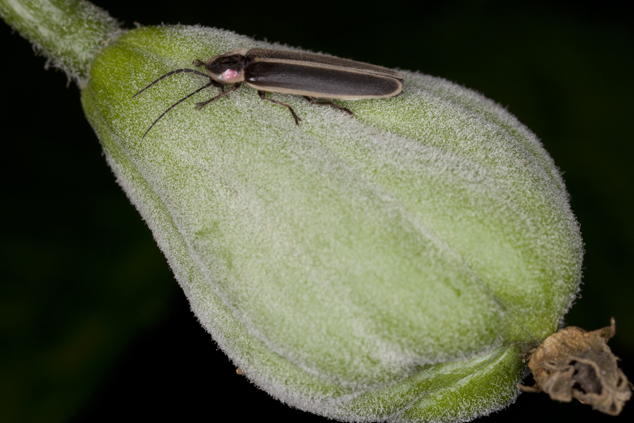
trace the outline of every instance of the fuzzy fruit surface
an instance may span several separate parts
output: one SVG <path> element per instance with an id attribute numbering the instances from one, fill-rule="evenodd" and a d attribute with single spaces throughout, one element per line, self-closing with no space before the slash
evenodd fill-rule
<path id="1" fill-rule="evenodd" d="M 119 182 L 147 222 L 203 326 L 247 377 L 272 395 L 295 407 L 347 421 L 464 421 L 503 407 L 514 400 L 524 367 L 520 354 L 556 331 L 579 286 L 583 242 L 561 176 L 536 136 L 498 105 L 479 94 L 439 78 L 405 71 L 404 94 L 390 99 L 338 102 L 355 113 L 355 118 L 330 108 L 308 104 L 302 97 L 272 94 L 273 98 L 290 104 L 304 121 L 298 128 L 285 108 L 261 100 L 254 89 L 244 87 L 196 112 L 193 105 L 218 93 L 218 88 L 207 89 L 172 110 L 142 139 L 144 132 L 168 106 L 208 82 L 204 77 L 183 74 L 171 76 L 132 100 L 134 94 L 162 74 L 231 50 L 254 47 L 283 48 L 224 31 L 198 27 L 146 27 L 126 33 L 100 53 L 91 65 L 90 78 L 82 94 L 83 106 Z"/>

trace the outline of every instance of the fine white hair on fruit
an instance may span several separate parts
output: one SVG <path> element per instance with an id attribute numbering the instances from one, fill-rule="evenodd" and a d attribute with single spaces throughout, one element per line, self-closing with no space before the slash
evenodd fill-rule
<path id="1" fill-rule="evenodd" d="M 524 367 L 519 356 L 523 346 L 537 343 L 555 331 L 576 293 L 581 275 L 582 241 L 560 173 L 536 136 L 503 108 L 479 94 L 442 79 L 404 71 L 404 94 L 394 98 L 343 103 L 358 119 L 281 94 L 275 97 L 293 106 L 304 119 L 298 128 L 284 109 L 261 101 L 254 90 L 239 90 L 197 113 L 192 104 L 208 98 L 204 93 L 170 112 L 143 140 L 141 135 L 166 106 L 205 83 L 200 76 L 182 75 L 143 93 L 143 102 L 129 99 L 157 75 L 199 59 L 242 48 L 283 48 L 219 30 L 178 26 L 140 29 L 124 35 L 96 59 L 81 100 L 120 184 L 149 225 L 200 321 L 245 376 L 273 396 L 293 406 L 343 421 L 465 421 L 513 402 Z"/>

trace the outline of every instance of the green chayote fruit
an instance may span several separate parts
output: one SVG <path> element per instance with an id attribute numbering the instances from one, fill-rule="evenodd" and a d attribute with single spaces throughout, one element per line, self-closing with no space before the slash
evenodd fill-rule
<path id="1" fill-rule="evenodd" d="M 524 369 L 521 355 L 555 332 L 578 289 L 583 246 L 561 176 L 537 138 L 504 109 L 479 94 L 439 78 L 405 71 L 405 89 L 398 98 L 343 102 L 356 116 L 313 105 L 296 96 L 273 94 L 273 98 L 289 103 L 303 120 L 298 128 L 286 109 L 258 98 L 256 91 L 246 86 L 198 111 L 192 105 L 217 93 L 218 88 L 207 89 L 174 108 L 142 139 L 153 121 L 175 102 L 204 85 L 208 79 L 192 74 L 171 75 L 139 96 L 131 96 L 161 75 L 220 53 L 248 47 L 288 48 L 209 28 L 176 26 L 142 28 L 120 34 L 110 17 L 96 16 L 94 24 L 81 25 L 87 2 L 31 1 L 80 8 L 66 24 L 54 23 L 70 35 L 52 42 L 69 40 L 67 48 L 46 47 L 47 29 L 25 13 L 12 23 L 80 83 L 84 111 L 98 135 L 116 177 L 153 232 L 200 321 L 245 376 L 273 396 L 293 406 L 339 420 L 408 422 L 469 420 L 505 406 L 515 399 Z M 14 4 L 1 0 L 0 13 L 11 21 Z M 92 61 L 79 56 L 74 46 L 85 46 Z"/>
<path id="2" fill-rule="evenodd" d="M 171 111 L 142 139 L 144 132 L 167 107 L 208 82 L 204 77 L 179 74 L 168 78 L 132 100 L 134 94 L 159 76 L 211 56 L 239 48 L 260 47 L 285 48 L 214 29 L 178 26 L 143 28 L 126 33 L 96 56 L 82 98 L 85 112 L 99 136 L 117 178 L 154 233 L 201 323 L 248 378 L 278 399 L 296 407 L 336 419 L 355 421 L 449 421 L 479 416 L 513 401 L 524 368 L 520 354 L 556 330 L 578 287 L 583 244 L 559 172 L 535 136 L 505 110 L 478 94 L 441 79 L 405 71 L 405 91 L 397 98 L 340 103 L 355 113 L 355 119 L 337 110 L 311 105 L 297 96 L 273 95 L 292 106 L 304 121 L 298 128 L 286 109 L 259 99 L 255 90 L 245 87 L 197 112 L 192 105 L 211 97 L 218 89 L 204 91 Z"/>

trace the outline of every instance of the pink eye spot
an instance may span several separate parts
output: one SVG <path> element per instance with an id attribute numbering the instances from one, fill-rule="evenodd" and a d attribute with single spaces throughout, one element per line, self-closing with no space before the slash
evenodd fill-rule
<path id="1" fill-rule="evenodd" d="M 225 81 L 231 81 L 231 80 L 239 77 L 240 76 L 240 72 L 235 71 L 237 70 L 230 69 L 228 69 L 222 73 L 222 76 Z"/>

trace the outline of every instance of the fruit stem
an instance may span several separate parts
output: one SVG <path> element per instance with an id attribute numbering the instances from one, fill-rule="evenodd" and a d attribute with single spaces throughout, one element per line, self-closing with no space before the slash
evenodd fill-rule
<path id="1" fill-rule="evenodd" d="M 123 32 L 120 28 L 119 23 L 105 11 L 86 1 L 78 0 L 0 0 L 0 17 L 31 43 L 36 51 L 47 57 L 46 67 L 52 66 L 64 70 L 70 79 L 74 80 L 82 88 L 88 76 L 90 64 L 98 51 Z"/>

